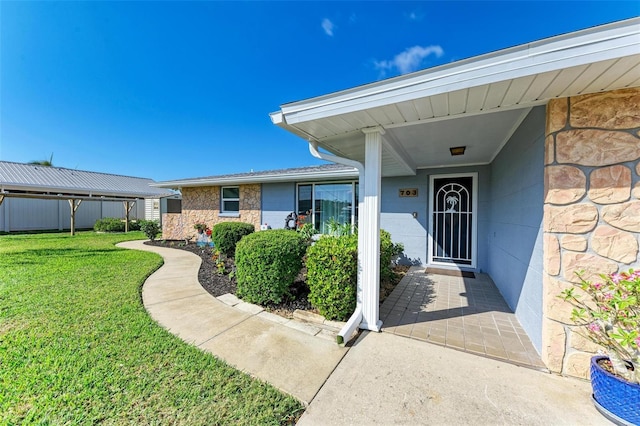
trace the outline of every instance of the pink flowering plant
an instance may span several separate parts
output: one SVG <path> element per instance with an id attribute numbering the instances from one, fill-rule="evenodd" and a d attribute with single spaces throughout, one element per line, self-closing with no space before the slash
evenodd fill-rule
<path id="1" fill-rule="evenodd" d="M 601 280 L 593 282 L 585 280 L 582 273 L 577 273 L 581 282 L 573 287 L 564 290 L 559 297 L 570 303 L 573 307 L 571 319 L 579 329 L 578 333 L 601 347 L 609 358 L 616 374 L 621 377 L 633 383 L 640 383 L 640 271 L 629 270 L 629 272 L 600 275 Z M 581 288 L 582 292 L 576 290 Z"/>

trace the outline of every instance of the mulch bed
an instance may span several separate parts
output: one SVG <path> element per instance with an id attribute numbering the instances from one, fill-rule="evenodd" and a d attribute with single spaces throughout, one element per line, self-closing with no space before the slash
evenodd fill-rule
<path id="1" fill-rule="evenodd" d="M 202 260 L 198 275 L 199 282 L 206 291 L 215 297 L 230 293 L 235 295 L 237 290 L 235 275 L 235 265 L 233 259 L 225 256 L 217 256 L 214 248 L 206 246 L 201 248 L 195 243 L 186 243 L 182 241 L 156 240 L 144 242 L 149 245 L 186 250 L 199 256 Z M 305 281 L 306 270 L 304 268 L 294 282 L 290 289 L 290 298 L 279 304 L 271 304 L 264 306 L 265 310 L 287 318 L 292 318 L 294 310 L 303 310 L 318 313 L 311 305 L 307 299 L 309 289 Z M 396 276 L 391 280 L 386 280 L 381 283 L 380 304 L 389 295 L 407 271 L 409 267 L 397 266 L 394 271 Z"/>

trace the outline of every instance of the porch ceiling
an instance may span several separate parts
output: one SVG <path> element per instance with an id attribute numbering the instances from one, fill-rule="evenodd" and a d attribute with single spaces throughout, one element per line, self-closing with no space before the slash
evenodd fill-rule
<path id="1" fill-rule="evenodd" d="M 368 127 L 380 126 L 385 129 L 382 166 L 384 176 L 415 174 L 416 168 L 490 163 L 533 106 L 545 104 L 552 99 L 640 86 L 640 18 L 638 18 L 568 34 L 513 48 L 304 101 L 283 105 L 280 111 L 270 114 L 274 123 L 307 140 L 316 140 L 319 146 L 335 154 L 360 161 L 364 160 L 364 136 L 361 130 Z M 451 157 L 449 147 L 466 146 L 467 150 L 464 156 Z"/>

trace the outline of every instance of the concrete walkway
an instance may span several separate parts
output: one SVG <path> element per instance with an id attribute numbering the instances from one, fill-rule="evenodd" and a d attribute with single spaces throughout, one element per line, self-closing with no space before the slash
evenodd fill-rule
<path id="1" fill-rule="evenodd" d="M 272 317 L 255 309 L 255 305 L 236 303 L 234 308 L 208 294 L 197 281 L 200 258 L 186 251 L 143 245 L 140 241 L 118 244 L 122 247 L 157 252 L 165 258 L 165 264 L 144 283 L 143 302 L 152 317 L 169 330 L 183 339 L 223 359 L 235 367 L 272 384 L 309 405 L 300 420 L 299 425 L 351 425 L 355 424 L 410 425 L 512 425 L 611 425 L 596 410 L 590 400 L 590 384 L 585 381 L 557 376 L 389 333 L 364 333 L 348 351 L 318 333 L 314 335 L 292 328 L 306 325 Z"/>
<path id="2" fill-rule="evenodd" d="M 182 339 L 224 360 L 231 365 L 253 376 L 266 381 L 308 405 L 347 351 L 339 346 L 316 327 L 265 312 L 258 306 L 240 302 L 233 297 L 221 297 L 226 303 L 210 295 L 199 283 L 197 277 L 201 259 L 192 253 L 182 250 L 145 245 L 140 240 L 118 244 L 118 247 L 155 252 L 164 257 L 164 265 L 147 279 L 143 287 L 142 296 L 145 308 L 157 322 Z"/>
<path id="3" fill-rule="evenodd" d="M 393 334 L 365 332 L 346 355 L 300 419 L 299 425 L 466 425 L 612 425 L 594 407 L 590 399 L 590 383 L 581 380 L 566 378 Z"/>

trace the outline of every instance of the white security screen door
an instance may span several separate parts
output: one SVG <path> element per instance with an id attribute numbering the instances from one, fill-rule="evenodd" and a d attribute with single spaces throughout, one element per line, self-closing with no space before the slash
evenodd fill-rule
<path id="1" fill-rule="evenodd" d="M 477 174 L 462 174 L 460 175 L 439 175 L 431 176 L 430 195 L 431 202 L 430 209 L 430 229 L 429 260 L 431 264 L 457 266 L 471 268 L 476 268 L 476 197 L 476 186 Z"/>

